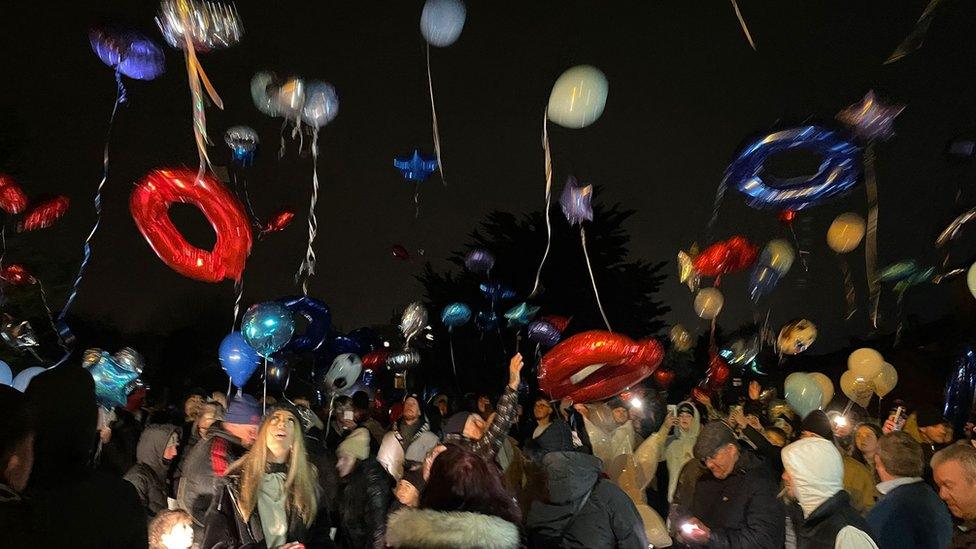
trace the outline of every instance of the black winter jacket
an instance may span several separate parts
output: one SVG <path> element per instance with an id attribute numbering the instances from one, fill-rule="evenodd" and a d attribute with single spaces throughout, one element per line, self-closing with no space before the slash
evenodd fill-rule
<path id="1" fill-rule="evenodd" d="M 174 425 L 150 425 L 143 432 L 139 440 L 136 452 L 137 463 L 127 472 L 123 478 L 134 486 L 150 519 L 159 512 L 167 509 L 167 492 L 166 477 L 170 462 L 163 459 L 163 453 L 173 433 L 177 433 L 179 428 Z"/>
<path id="2" fill-rule="evenodd" d="M 761 459 L 745 448 L 740 448 L 740 457 L 733 470 L 727 478 L 718 480 L 706 469 L 696 481 L 691 501 L 684 501 L 685 493 L 680 489 L 676 491 L 672 507 L 671 522 L 673 526 L 690 517 L 697 517 L 712 531 L 708 547 L 720 549 L 781 549 L 785 540 L 785 515 L 781 503 L 777 500 L 778 486 L 772 479 L 772 475 Z M 691 461 L 683 468 L 696 467 L 695 462 Z"/>
<path id="3" fill-rule="evenodd" d="M 592 455 L 574 451 L 549 453 L 542 459 L 547 478 L 549 503 L 534 501 L 525 522 L 533 547 L 560 548 L 611 548 L 644 549 L 648 546 L 643 523 L 632 500 L 617 486 L 601 476 L 601 461 Z"/>
<path id="4" fill-rule="evenodd" d="M 802 517 L 802 513 L 791 512 L 792 522 L 797 535 L 797 549 L 834 549 L 837 536 L 841 529 L 847 526 L 852 526 L 873 537 L 869 526 L 865 519 L 851 506 L 849 494 L 845 490 L 840 490 L 815 509 L 805 520 L 796 516 Z M 800 509 L 797 504 L 793 509 Z"/>
<path id="5" fill-rule="evenodd" d="M 218 479 L 217 492 L 206 515 L 202 549 L 267 549 L 260 517 L 256 507 L 246 522 L 236 505 L 240 498 L 239 484 L 240 478 L 237 473 Z M 315 519 L 310 527 L 306 527 L 298 513 L 288 513 L 288 527 L 287 542 L 301 542 L 309 549 L 328 549 L 336 547 L 329 536 L 330 526 L 327 507 L 320 502 Z"/>
<path id="6" fill-rule="evenodd" d="M 177 501 L 179 507 L 191 514 L 196 527 L 195 532 L 202 526 L 208 509 L 215 494 L 217 478 L 223 475 L 229 465 L 244 455 L 246 451 L 238 438 L 225 431 L 221 422 L 215 422 L 208 431 L 206 437 L 195 445 L 189 453 L 184 457 Z"/>
<path id="7" fill-rule="evenodd" d="M 338 530 L 336 537 L 337 546 L 345 549 L 384 548 L 386 520 L 391 496 L 391 478 L 373 456 L 358 462 L 352 472 L 338 480 L 337 506 L 339 519 Z"/>

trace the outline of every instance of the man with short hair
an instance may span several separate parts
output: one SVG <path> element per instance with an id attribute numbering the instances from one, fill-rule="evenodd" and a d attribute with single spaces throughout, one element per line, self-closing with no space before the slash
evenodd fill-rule
<path id="1" fill-rule="evenodd" d="M 908 418 L 902 430 L 912 436 L 922 447 L 925 466 L 922 477 L 931 485 L 935 486 L 932 469 L 929 465 L 934 454 L 951 443 L 954 435 L 951 424 L 944 418 L 942 410 L 938 406 L 931 405 L 920 408 Z M 885 434 L 894 430 L 893 418 L 888 418 L 883 427 Z"/>
<path id="2" fill-rule="evenodd" d="M 420 465 L 428 451 L 438 444 L 438 437 L 430 431 L 428 422 L 422 412 L 420 396 L 411 393 L 404 398 L 403 414 L 392 426 L 390 431 L 384 435 L 376 459 L 395 480 L 399 480 L 403 476 L 405 469 L 409 470 Z"/>
<path id="3" fill-rule="evenodd" d="M 922 549 L 941 549 L 947 547 L 952 537 L 952 521 L 945 505 L 922 478 L 924 466 L 922 447 L 909 435 L 900 431 L 894 431 L 880 437 L 874 459 L 876 472 L 881 481 L 876 487 L 882 496 L 866 517 L 881 549 L 915 548 Z"/>
<path id="4" fill-rule="evenodd" d="M 976 547 L 976 448 L 967 443 L 959 443 L 945 448 L 935 453 L 931 461 L 935 481 L 939 489 L 939 495 L 948 506 L 950 512 L 963 522 L 954 529 L 951 548 Z"/>
<path id="5" fill-rule="evenodd" d="M 680 540 L 692 544 L 726 548 L 780 549 L 784 544 L 785 526 L 784 514 L 776 496 L 779 489 L 767 467 L 761 459 L 745 448 L 740 447 L 732 430 L 724 422 L 714 421 L 702 427 L 693 449 L 695 459 L 685 464 L 685 469 L 703 464 L 706 469 L 696 483 L 690 501 L 683 501 L 683 491 L 677 489 L 672 507 L 671 522 Z"/>

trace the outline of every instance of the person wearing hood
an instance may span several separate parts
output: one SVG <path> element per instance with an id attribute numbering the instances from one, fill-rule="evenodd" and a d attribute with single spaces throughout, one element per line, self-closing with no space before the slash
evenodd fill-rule
<path id="1" fill-rule="evenodd" d="M 796 537 L 797 548 L 874 549 L 878 547 L 871 534 L 868 524 L 851 504 L 849 494 L 843 489 L 844 466 L 842 456 L 833 442 L 817 437 L 807 437 L 784 447 L 782 451 L 784 470 L 783 477 L 786 491 L 801 509 L 802 517 L 791 521 Z"/>
<path id="2" fill-rule="evenodd" d="M 385 545 L 385 537 L 386 517 L 391 495 L 390 478 L 380 464 L 369 453 L 370 435 L 366 428 L 358 426 L 339 445 L 336 451 L 338 479 L 337 505 L 339 518 L 335 540 L 338 547 L 346 549 L 362 549 L 367 548 L 382 549 Z"/>
<path id="3" fill-rule="evenodd" d="M 392 426 L 391 430 L 384 435 L 376 459 L 395 480 L 399 480 L 403 475 L 405 469 L 411 469 L 422 464 L 422 460 L 428 451 L 438 444 L 438 437 L 429 430 L 429 425 L 422 412 L 420 396 L 411 393 L 404 398 L 403 414 Z M 413 459 L 407 460 L 408 453 Z"/>
<path id="4" fill-rule="evenodd" d="M 428 479 L 416 506 L 407 506 L 391 514 L 387 526 L 387 546 L 402 549 L 515 549 L 521 546 L 521 515 L 518 507 L 504 487 L 497 470 L 474 453 L 455 444 L 443 449 L 431 462 Z"/>
<path id="5" fill-rule="evenodd" d="M 499 451 L 516 416 L 517 389 L 521 380 L 520 373 L 523 363 L 522 354 L 516 353 L 509 362 L 509 381 L 501 398 L 499 399 L 495 417 L 489 426 L 479 414 L 465 412 L 458 412 L 451 416 L 445 424 L 444 444 L 452 444 L 461 446 L 476 453 L 488 462 L 495 462 Z"/>
<path id="6" fill-rule="evenodd" d="M 695 460 L 686 463 L 683 472 L 705 467 L 687 494 L 680 488 L 676 490 L 669 521 L 681 542 L 718 548 L 781 549 L 785 540 L 783 508 L 776 497 L 779 489 L 766 464 L 749 450 L 739 444 L 734 432 L 724 422 L 712 421 L 703 426 L 693 449 Z M 686 495 L 691 499 L 685 502 Z"/>
<path id="7" fill-rule="evenodd" d="M 29 501 L 38 536 L 30 545 L 38 547 L 107 548 L 144 548 L 148 545 L 147 522 L 134 486 L 120 478 L 92 469 L 92 458 L 96 443 L 97 409 L 93 377 L 89 372 L 77 366 L 63 365 L 40 374 L 32 380 L 25 393 L 35 421 L 34 464 L 25 494 Z"/>
<path id="8" fill-rule="evenodd" d="M 241 457 L 255 442 L 261 417 L 261 409 L 257 401 L 249 395 L 241 393 L 232 398 L 223 421 L 215 422 L 208 432 L 205 439 L 196 444 L 184 459 L 177 497 L 178 507 L 190 513 L 194 520 L 195 534 L 201 536 L 206 513 L 215 494 L 216 479 L 226 473 L 229 465 Z"/>
<path id="9" fill-rule="evenodd" d="M 533 502 L 526 520 L 529 540 L 538 547 L 586 548 L 597 547 L 639 549 L 649 547 L 641 517 L 631 499 L 621 488 L 601 476 L 602 462 L 594 456 L 578 452 L 550 452 L 542 459 L 547 478 L 547 498 Z"/>
<path id="10" fill-rule="evenodd" d="M 153 518 L 159 512 L 167 509 L 167 473 L 171 462 L 176 455 L 180 438 L 179 428 L 173 424 L 149 425 L 143 432 L 138 443 L 136 453 L 137 463 L 122 477 L 135 487 L 149 519 Z"/>
<path id="11" fill-rule="evenodd" d="M 873 475 L 868 467 L 847 454 L 842 454 L 844 477 L 844 488 L 849 495 L 852 504 L 860 513 L 866 514 L 874 504 L 875 498 L 875 484 Z M 801 428 L 801 438 L 818 437 L 834 444 L 834 431 L 831 420 L 823 410 L 813 410 L 803 420 Z"/>
<path id="12" fill-rule="evenodd" d="M 34 458 L 34 430 L 32 418 L 27 406 L 27 401 L 23 394 L 9 386 L 0 384 L 0 529 L 5 543 L 13 547 L 27 547 L 36 543 L 36 535 L 27 502 L 22 495 L 30 476 Z"/>
<path id="13" fill-rule="evenodd" d="M 592 448 L 593 455 L 601 459 L 606 466 L 617 456 L 631 454 L 640 443 L 641 439 L 631 420 L 628 408 L 618 396 L 604 404 L 586 405 L 576 405 L 575 409 L 583 415 L 586 432 Z"/>
<path id="14" fill-rule="evenodd" d="M 894 431 L 878 439 L 872 458 L 876 461 L 876 470 L 881 481 L 877 487 L 882 496 L 866 517 L 867 523 L 871 527 L 881 549 L 940 549 L 950 546 L 953 528 L 951 517 L 945 505 L 921 476 L 924 468 L 922 449 L 912 437 L 904 432 Z"/>
<path id="15" fill-rule="evenodd" d="M 335 547 L 329 536 L 330 526 L 327 509 L 319 500 L 314 468 L 307 460 L 298 412 L 289 405 L 278 405 L 268 410 L 261 424 L 254 445 L 242 458 L 234 462 L 219 481 L 218 493 L 206 515 L 202 549 L 223 549 L 260 547 L 296 549 L 300 547 L 325 548 Z"/>
<path id="16" fill-rule="evenodd" d="M 682 468 L 686 463 L 694 458 L 693 450 L 701 428 L 700 418 L 698 410 L 689 400 L 679 403 L 676 410 L 677 416 L 667 415 L 664 422 L 669 428 L 674 427 L 674 434 L 666 440 L 663 458 L 666 462 L 668 470 L 668 485 L 667 498 L 668 502 L 672 502 Z"/>

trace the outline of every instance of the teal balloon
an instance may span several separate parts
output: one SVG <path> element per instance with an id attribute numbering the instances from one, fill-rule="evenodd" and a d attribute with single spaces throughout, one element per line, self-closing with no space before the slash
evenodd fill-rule
<path id="1" fill-rule="evenodd" d="M 126 405 L 128 395 L 132 388 L 132 382 L 138 378 L 139 374 L 123 367 L 110 355 L 103 351 L 97 362 L 87 368 L 94 381 L 96 398 L 98 404 L 107 409 Z"/>
<path id="2" fill-rule="evenodd" d="M 448 305 L 442 310 L 441 319 L 444 324 L 450 331 L 467 323 L 471 320 L 472 314 L 471 309 L 464 303 L 456 302 Z"/>
<path id="3" fill-rule="evenodd" d="M 265 302 L 253 305 L 247 310 L 243 317 L 241 331 L 246 343 L 260 355 L 266 358 L 280 349 L 290 340 L 295 330 L 294 318 L 290 310 L 277 302 Z"/>
<path id="4" fill-rule="evenodd" d="M 541 307 L 535 306 L 531 306 L 524 302 L 508 310 L 504 315 L 508 322 L 509 327 L 520 327 L 529 324 L 534 318 Z"/>
<path id="5" fill-rule="evenodd" d="M 812 411 L 820 408 L 822 402 L 823 394 L 822 389 L 815 379 L 805 373 L 800 372 L 792 374 L 785 379 L 784 387 L 785 399 L 801 418 L 805 418 Z"/>

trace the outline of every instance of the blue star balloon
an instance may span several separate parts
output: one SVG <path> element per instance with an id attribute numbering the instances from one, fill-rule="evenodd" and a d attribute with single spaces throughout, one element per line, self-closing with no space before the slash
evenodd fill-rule
<path id="1" fill-rule="evenodd" d="M 840 122 L 850 126 L 855 135 L 865 140 L 872 140 L 876 139 L 887 140 L 894 136 L 893 121 L 904 109 L 904 105 L 887 105 L 876 98 L 873 90 L 869 90 L 861 102 L 851 105 L 838 113 L 837 118 Z"/>
<path id="2" fill-rule="evenodd" d="M 581 224 L 584 220 L 593 221 L 593 212 L 591 202 L 593 194 L 593 190 L 592 185 L 581 186 L 577 184 L 575 177 L 570 176 L 567 181 L 560 199 L 560 205 L 564 214 L 571 225 Z"/>
<path id="3" fill-rule="evenodd" d="M 531 306 L 524 302 L 523 302 L 507 311 L 504 316 L 508 321 L 508 325 L 511 327 L 519 327 L 524 326 L 531 322 L 538 312 L 540 308 L 537 306 Z"/>
<path id="4" fill-rule="evenodd" d="M 437 170 L 438 164 L 435 158 L 421 155 L 420 151 L 415 149 L 412 157 L 395 157 L 393 163 L 394 167 L 400 170 L 405 180 L 415 182 L 422 182 L 428 179 L 431 174 Z"/>
<path id="5" fill-rule="evenodd" d="M 138 373 L 122 367 L 106 352 L 102 352 L 94 363 L 88 367 L 88 372 L 93 376 L 97 401 L 102 406 L 109 409 L 126 404 L 130 384 L 138 377 Z"/>
<path id="6" fill-rule="evenodd" d="M 502 300 L 509 300 L 515 297 L 515 291 L 499 283 L 480 283 L 480 289 L 482 293 L 487 299 L 493 303 Z"/>

